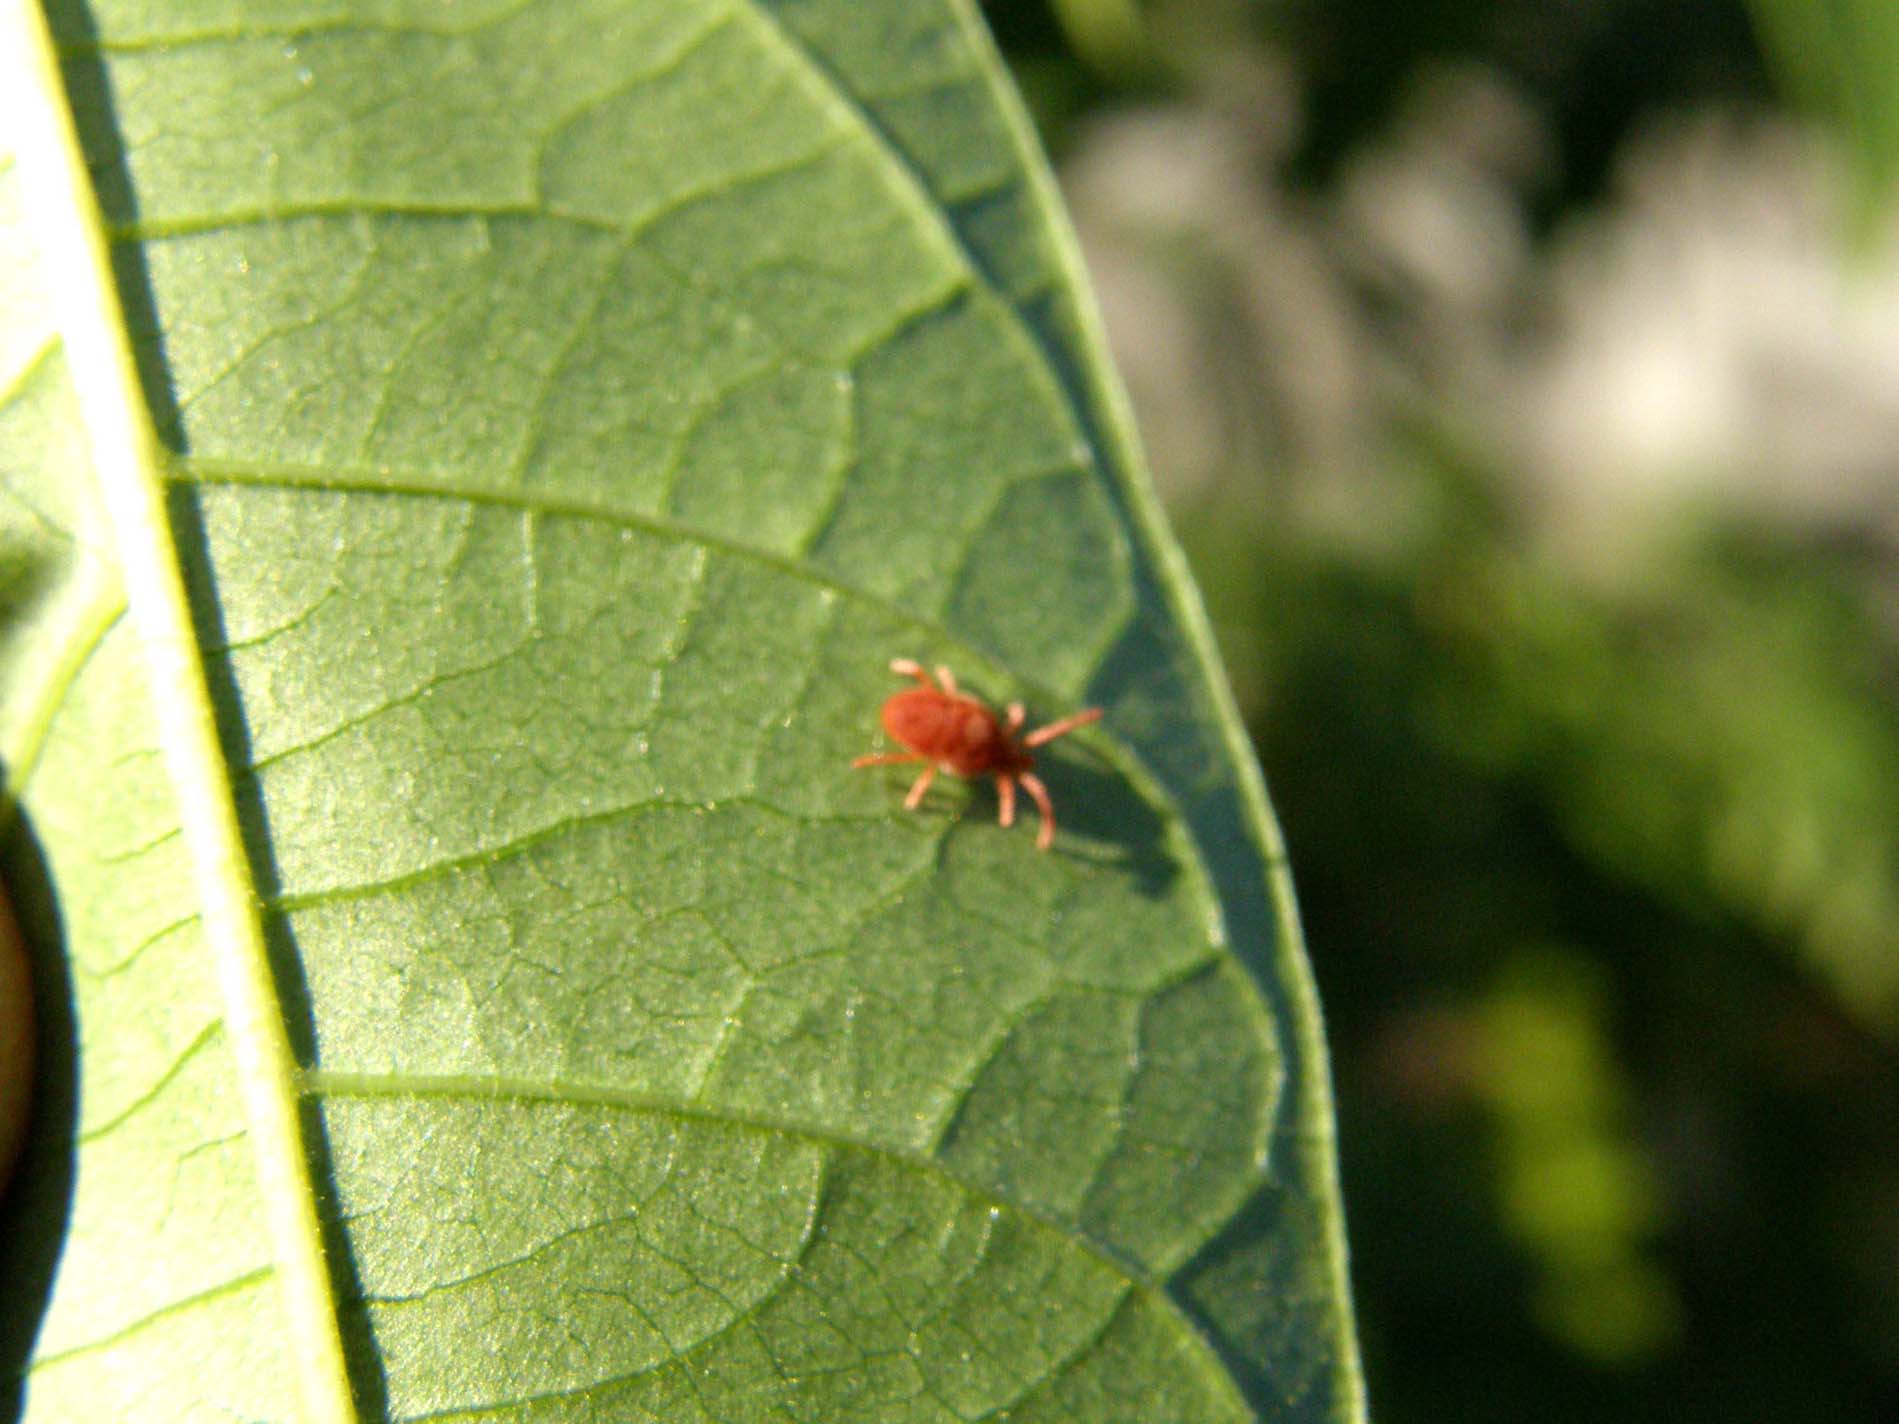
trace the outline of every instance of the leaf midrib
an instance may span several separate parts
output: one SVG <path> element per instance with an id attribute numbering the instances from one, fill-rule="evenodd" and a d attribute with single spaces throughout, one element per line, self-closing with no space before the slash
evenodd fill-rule
<path id="1" fill-rule="evenodd" d="M 45 16 L 39 6 L 19 0 L 0 11 L 0 96 L 5 94 L 29 221 L 53 304 L 130 608 L 146 651 L 155 716 L 193 861 L 208 941 L 213 951 L 273 1259 L 286 1291 L 287 1330 L 306 1417 L 321 1424 L 353 1424 L 358 1419 L 345 1363 L 337 1303 L 325 1260 L 308 1155 L 303 1151 L 294 1055 L 266 952 L 255 884 L 239 831 L 235 800 L 193 627 L 178 554 L 166 514 L 160 442 L 143 394 L 113 273 L 106 234 Z"/>

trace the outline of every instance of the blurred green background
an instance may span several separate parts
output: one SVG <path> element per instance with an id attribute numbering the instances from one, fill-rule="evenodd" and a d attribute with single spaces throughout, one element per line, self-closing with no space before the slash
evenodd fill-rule
<path id="1" fill-rule="evenodd" d="M 1899 215 L 1899 4 L 1874 0 L 995 0 L 985 8 L 1056 159 L 1164 496 L 1192 556 L 1287 833 L 1334 1054 L 1353 1275 L 1378 1420 L 1899 1420 Z"/>

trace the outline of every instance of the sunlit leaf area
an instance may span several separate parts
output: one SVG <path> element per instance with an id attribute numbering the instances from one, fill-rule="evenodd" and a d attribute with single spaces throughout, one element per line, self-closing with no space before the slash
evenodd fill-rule
<path id="1" fill-rule="evenodd" d="M 1355 1297 L 1373 1416 L 1386 1421 L 1860 1420 L 1899 1417 L 1899 319 L 1899 9 L 1877 0 L 1664 1 L 1056 0 L 988 6 L 1051 144 L 1162 494 L 1188 549 L 1284 826 L 1334 1059 Z"/>
<path id="2" fill-rule="evenodd" d="M 0 865 L 22 934 L 0 916 L 0 1169 L 21 1153 L 0 1214 L 0 1419 L 35 1424 L 444 1421 L 599 1424 L 1207 1424 L 1364 1419 L 1324 1038 L 1276 823 L 1197 593 L 1155 499 L 1057 186 L 978 8 L 951 0 L 6 0 L 0 11 Z"/>

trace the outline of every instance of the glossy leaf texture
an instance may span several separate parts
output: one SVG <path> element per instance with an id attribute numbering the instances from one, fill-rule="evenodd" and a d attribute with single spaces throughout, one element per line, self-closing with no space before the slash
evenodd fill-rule
<path id="1" fill-rule="evenodd" d="M 0 172 L 1 749 L 10 799 L 6 870 L 34 946 L 44 1058 L 34 1140 L 0 1235 L 0 1353 L 25 1420 L 1038 1421 L 1352 1420 L 1360 1414 L 1321 1036 L 1274 829 L 1177 556 L 1154 512 L 1045 170 L 972 8 L 959 0 L 99 0 L 49 8 L 60 79 L 27 100 L 71 113 L 108 245 L 118 328 L 78 341 L 73 262 L 21 161 Z M 1051 854 L 995 824 L 992 790 L 950 781 L 906 815 L 901 770 L 862 772 L 895 655 L 946 663 L 979 692 L 1047 719 L 1098 702 L 1108 715 L 1043 757 L 1062 827 Z M 146 441 L 113 431 L 92 352 L 126 352 Z M 175 617 L 139 568 L 183 575 Z"/>

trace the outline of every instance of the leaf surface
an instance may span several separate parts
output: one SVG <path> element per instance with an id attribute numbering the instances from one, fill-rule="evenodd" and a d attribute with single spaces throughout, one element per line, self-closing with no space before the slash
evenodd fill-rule
<path id="1" fill-rule="evenodd" d="M 1042 167 L 974 17 L 959 3 L 689 0 L 636 4 L 331 0 L 153 5 L 52 6 L 62 73 L 21 71 L 0 208 L 11 300 L 0 329 L 7 617 L 0 649 L 0 746 L 16 811 L 6 862 L 36 943 L 56 1063 L 0 1259 L 33 1318 L 0 1336 L 28 1417 L 212 1418 L 818 1421 L 1352 1419 L 1359 1410 L 1318 1025 L 1270 819 L 1177 558 L 1153 511 Z M 1054 854 L 994 825 L 990 790 L 952 782 L 905 815 L 898 773 L 858 772 L 895 655 L 946 663 L 982 694 L 1050 718 L 1098 702 L 1108 717 L 1043 756 L 1062 824 Z M 83 151 L 103 214 L 60 196 Z M 81 147 L 55 152 L 65 104 Z"/>

